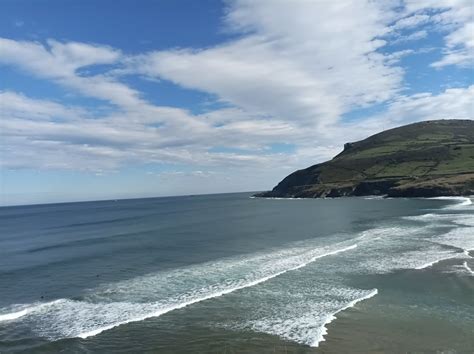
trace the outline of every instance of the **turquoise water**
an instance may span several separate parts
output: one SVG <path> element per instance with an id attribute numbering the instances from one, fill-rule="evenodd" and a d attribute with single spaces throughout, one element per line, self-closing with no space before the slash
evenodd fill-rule
<path id="1" fill-rule="evenodd" d="M 474 247 L 474 209 L 469 198 L 423 199 L 393 199 L 359 198 L 303 200 L 256 199 L 243 192 L 236 194 L 60 204 L 0 208 L 0 352 L 139 352 L 349 352 L 353 350 L 378 351 L 445 351 L 472 352 L 474 348 L 474 263 L 472 258 Z"/>

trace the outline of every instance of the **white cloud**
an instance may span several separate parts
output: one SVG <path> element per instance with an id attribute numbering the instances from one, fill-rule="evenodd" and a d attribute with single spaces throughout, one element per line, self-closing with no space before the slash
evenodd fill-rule
<path id="1" fill-rule="evenodd" d="M 5 38 L 0 38 L 0 64 L 6 64 L 18 67 L 38 77 L 52 80 L 64 86 L 78 91 L 84 95 L 98 98 L 123 107 L 139 106 L 143 103 L 138 92 L 119 82 L 110 77 L 103 75 L 84 76 L 78 73 L 79 69 L 101 64 L 116 64 L 121 57 L 120 51 L 109 47 L 75 42 L 62 43 L 54 40 L 47 40 L 47 46 L 37 42 L 25 41 L 17 41 Z"/>
<path id="2" fill-rule="evenodd" d="M 402 43 L 404 42 L 415 41 L 425 38 L 428 36 L 428 32 L 425 30 L 419 30 L 421 31 L 417 31 L 404 36 L 401 36 L 391 41 L 391 44 Z"/>
<path id="3" fill-rule="evenodd" d="M 16 65 L 36 75 L 48 78 L 62 78 L 75 75 L 76 70 L 82 67 L 98 64 L 111 64 L 116 62 L 120 56 L 120 52 L 107 46 L 102 46 L 73 42 L 63 43 L 53 40 L 48 41 L 49 48 L 37 42 L 23 41 L 17 41 L 5 38 L 0 38 L 0 47 L 1 49 L 0 62 Z"/>
<path id="4" fill-rule="evenodd" d="M 202 50 L 186 49 L 155 52 L 133 59 L 130 63 L 139 73 L 172 81 L 182 86 L 216 94 L 222 101 L 233 104 L 247 111 L 286 120 L 297 120 L 307 125 L 320 126 L 337 121 L 340 115 L 356 106 L 364 106 L 392 98 L 401 87 L 403 71 L 386 63 L 385 56 L 376 51 L 386 43 L 378 38 L 389 31 L 388 24 L 392 21 L 394 14 L 390 8 L 371 1 L 348 1 L 342 6 L 340 2 L 326 1 L 289 3 L 285 1 L 236 1 L 231 7 L 227 17 L 227 24 L 231 30 L 247 33 L 243 38 L 218 46 Z"/>
<path id="5" fill-rule="evenodd" d="M 386 59 L 387 63 L 394 64 L 398 62 L 404 57 L 415 53 L 415 50 L 411 49 L 406 49 L 404 50 L 398 51 L 390 53 L 391 54 L 386 55 Z"/>
<path id="6" fill-rule="evenodd" d="M 334 127 L 333 135 L 338 130 L 341 135 L 347 136 L 349 140 L 355 141 L 384 130 L 415 122 L 428 120 L 451 119 L 473 119 L 474 109 L 474 84 L 466 88 L 450 88 L 438 94 L 433 94 L 428 92 L 420 93 L 409 96 L 399 96 L 389 104 L 385 112 L 368 117 L 362 120 Z"/>
<path id="7" fill-rule="evenodd" d="M 0 147 L 2 158 L 0 162 L 3 168 L 46 168 L 97 171 L 116 169 L 128 163 L 169 163 L 220 166 L 236 166 L 258 164 L 266 161 L 272 156 L 262 156 L 231 153 L 212 153 L 207 151 L 214 146 L 239 146 L 250 145 L 254 149 L 259 149 L 263 146 L 294 132 L 289 124 L 272 121 L 265 123 L 260 121 L 227 119 L 223 118 L 228 124 L 213 126 L 218 117 L 206 123 L 206 116 L 192 116 L 182 110 L 156 106 L 151 112 L 118 112 L 99 117 L 76 107 L 67 107 L 55 102 L 29 98 L 23 95 L 9 91 L 0 93 L 2 116 L 0 120 L 0 131 L 2 136 Z M 214 116 L 226 116 L 227 110 L 213 112 Z M 157 120 L 164 120 L 164 124 L 157 127 L 153 124 Z M 140 119 L 135 119 L 137 113 Z"/>
<path id="8" fill-rule="evenodd" d="M 401 19 L 396 22 L 392 27 L 393 30 L 409 29 L 410 28 L 416 27 L 420 25 L 425 24 L 429 21 L 430 17 L 429 15 L 423 14 L 416 14 Z"/>
<path id="9" fill-rule="evenodd" d="M 13 115 L 20 118 L 33 121 L 38 120 L 49 120 L 53 119 L 66 120 L 78 119 L 85 112 L 79 108 L 68 108 L 59 103 L 50 101 L 38 100 L 32 99 L 20 94 L 9 91 L 0 91 L 0 99 L 2 118 L 6 118 Z"/>
<path id="10" fill-rule="evenodd" d="M 438 29 L 449 32 L 444 38 L 446 45 L 441 59 L 431 64 L 433 67 L 438 68 L 450 65 L 467 66 L 473 65 L 474 61 L 474 7 L 471 0 L 405 0 L 407 11 L 414 13 L 417 12 L 436 11 L 436 13 L 430 17 L 430 21 L 436 25 Z"/>
<path id="11" fill-rule="evenodd" d="M 391 103 L 386 114 L 392 124 L 399 125 L 417 121 L 443 119 L 473 119 L 474 109 L 474 85 L 464 88 L 449 88 L 437 95 L 430 93 L 421 93 L 410 96 L 401 96 Z"/>
<path id="12" fill-rule="evenodd" d="M 250 171 L 273 183 L 291 171 L 329 158 L 339 152 L 345 142 L 358 140 L 384 129 L 420 120 L 454 118 L 471 119 L 474 108 L 474 85 L 464 89 L 448 89 L 437 95 L 426 93 L 409 96 L 400 96 L 389 105 L 386 112 L 353 122 L 329 125 L 322 131 L 310 131 L 284 126 L 272 128 L 272 123 L 256 128 L 253 122 L 235 122 L 232 118 L 228 125 L 210 128 L 206 131 L 189 137 L 190 131 L 171 130 L 169 136 L 142 122 L 124 122 L 123 117 L 113 116 L 87 118 L 86 112 L 73 108 L 67 108 L 53 102 L 32 99 L 10 92 L 2 93 L 0 97 L 5 112 L 9 112 L 0 121 L 1 140 L 0 149 L 2 168 L 15 169 L 19 168 L 58 169 L 89 171 L 97 173 L 118 170 L 125 164 L 155 163 L 180 164 L 224 170 L 236 179 L 243 170 L 250 177 Z M 296 150 L 290 154 L 274 153 L 261 148 L 267 144 L 284 141 L 296 144 Z M 248 152 L 210 152 L 209 148 L 215 146 L 246 146 L 252 150 Z M 37 118 L 29 115 L 26 106 L 39 113 Z M 218 176 L 206 174 L 206 177 L 222 178 Z M 194 178 L 204 176 L 195 174 Z M 187 180 L 193 176 L 188 174 Z"/>
<path id="13" fill-rule="evenodd" d="M 446 36 L 447 49 L 446 49 L 444 57 L 439 61 L 432 64 L 432 66 L 437 68 L 449 65 L 472 66 L 474 62 L 474 22 L 469 22 L 455 31 Z"/>

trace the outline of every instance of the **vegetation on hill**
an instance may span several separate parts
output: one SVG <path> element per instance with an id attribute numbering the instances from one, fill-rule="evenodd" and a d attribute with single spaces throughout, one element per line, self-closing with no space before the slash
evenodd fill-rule
<path id="1" fill-rule="evenodd" d="M 344 150 L 330 161 L 319 164 L 294 172 L 281 181 L 272 191 L 262 193 L 257 196 L 274 197 L 334 197 L 356 195 L 385 195 L 397 197 L 427 197 L 445 195 L 467 195 L 474 194 L 474 120 L 438 120 L 416 123 L 385 131 L 358 142 L 345 144 Z"/>

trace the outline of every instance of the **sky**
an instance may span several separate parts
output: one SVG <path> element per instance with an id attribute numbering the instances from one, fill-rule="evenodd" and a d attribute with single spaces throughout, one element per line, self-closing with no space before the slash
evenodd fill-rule
<path id="1" fill-rule="evenodd" d="M 138 2 L 130 0 L 2 0 L 0 15 L 0 205 L 7 205 L 211 193 L 267 190 L 292 171 L 325 161 L 341 151 L 345 142 L 356 141 L 383 130 L 417 121 L 448 118 L 474 119 L 474 4 L 469 0 L 234 0 L 146 0 Z"/>

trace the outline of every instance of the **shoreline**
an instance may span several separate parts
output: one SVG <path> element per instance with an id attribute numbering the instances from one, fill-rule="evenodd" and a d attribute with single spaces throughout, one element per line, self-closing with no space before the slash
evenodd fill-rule
<path id="1" fill-rule="evenodd" d="M 474 346 L 474 338 L 469 324 L 473 321 L 466 318 L 461 321 L 451 322 L 451 318 L 438 314 L 434 311 L 419 313 L 414 317 L 410 312 L 412 308 L 424 307 L 430 310 L 430 304 L 418 304 L 414 298 L 406 297 L 400 304 L 390 300 L 396 295 L 397 290 L 393 288 L 389 289 L 381 289 L 378 295 L 369 302 L 363 302 L 340 313 L 336 321 L 331 322 L 327 327 L 328 333 L 316 352 L 328 354 L 350 352 L 378 353 L 383 352 L 470 352 Z M 414 270 L 409 272 L 403 271 L 393 274 L 393 278 L 402 279 L 412 277 L 420 279 L 436 276 L 440 276 L 450 283 L 454 282 L 460 286 L 467 286 L 474 288 L 472 283 L 466 281 L 469 276 L 464 277 L 451 273 L 438 273 L 434 270 L 415 273 Z M 437 287 L 433 285 L 433 289 L 425 289 L 425 291 L 432 291 Z"/>
<path id="2" fill-rule="evenodd" d="M 258 195 L 262 193 L 258 193 L 249 197 L 251 199 L 257 199 L 280 200 L 305 200 L 322 199 L 320 200 L 329 199 L 341 199 L 350 198 L 373 199 L 377 200 L 394 199 L 406 199 L 447 200 L 470 199 L 474 198 L 474 194 L 458 195 L 442 195 L 431 197 L 427 197 L 419 196 L 421 197 L 409 196 L 400 196 L 378 195 L 374 194 L 362 195 L 348 195 L 332 197 L 298 197 L 288 196 L 289 197 L 282 196 L 270 196 Z M 472 202 L 470 203 L 464 205 L 470 205 Z"/>

